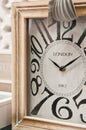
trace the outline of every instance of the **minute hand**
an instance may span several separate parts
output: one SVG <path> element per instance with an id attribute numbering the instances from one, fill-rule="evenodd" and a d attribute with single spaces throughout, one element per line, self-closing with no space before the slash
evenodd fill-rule
<path id="1" fill-rule="evenodd" d="M 60 68 L 61 71 L 68 66 L 74 62 L 79 58 L 82 56 L 80 56 L 76 58 L 71 61 L 65 65 Z"/>

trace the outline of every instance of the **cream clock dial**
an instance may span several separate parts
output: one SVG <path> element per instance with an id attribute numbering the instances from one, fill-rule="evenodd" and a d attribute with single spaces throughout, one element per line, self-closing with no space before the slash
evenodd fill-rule
<path id="1" fill-rule="evenodd" d="M 71 42 L 67 41 L 60 41 L 60 44 L 59 41 L 55 42 L 50 45 L 49 46 L 44 53 L 41 62 L 42 62 L 41 71 L 42 69 L 42 74 L 44 81 L 45 85 L 47 86 L 49 90 L 51 90 L 54 94 L 63 96 L 67 95 L 67 96 L 75 93 L 78 92 L 85 82 L 86 74 L 86 68 L 85 57 L 83 53 L 82 52 L 79 47 Z M 76 75 L 78 75 L 78 79 L 77 77 Z"/>
<path id="2" fill-rule="evenodd" d="M 86 17 L 81 17 L 71 22 L 58 22 L 53 25 L 49 28 L 47 24 L 47 19 L 37 19 L 31 20 L 29 27 L 29 31 L 30 37 L 29 36 L 30 44 L 30 93 L 30 102 L 28 102 L 30 107 L 30 109 L 28 112 L 30 116 L 33 116 L 46 119 L 57 121 L 73 123 L 80 124 L 85 124 L 86 122 Z"/>

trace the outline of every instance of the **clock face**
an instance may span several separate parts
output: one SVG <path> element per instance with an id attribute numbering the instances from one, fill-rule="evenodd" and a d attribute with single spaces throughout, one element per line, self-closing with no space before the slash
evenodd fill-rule
<path id="1" fill-rule="evenodd" d="M 83 53 L 78 46 L 72 43 L 73 42 L 65 41 L 57 41 L 48 46 L 44 53 L 41 60 L 42 64 L 41 68 L 42 74 L 42 78 L 44 82 L 48 89 L 54 93 L 55 94 L 61 96 L 71 96 L 71 94 L 75 93 L 80 90 L 84 83 L 85 83 L 86 73 L 86 68 L 85 57 Z M 78 75 L 78 79 L 76 75 L 76 73 Z"/>
<path id="2" fill-rule="evenodd" d="M 29 89 L 30 89 L 29 93 L 30 97 L 28 103 L 30 107 L 28 112 L 30 116 L 33 116 L 51 120 L 56 121 L 67 122 L 79 124 L 85 124 L 86 122 L 86 36 L 86 17 L 81 17 L 71 22 L 58 22 L 53 25 L 49 27 L 48 27 L 47 23 L 47 19 L 38 19 L 30 20 L 29 25 L 29 30 L 30 38 L 29 36 L 30 44 L 30 62 L 30 85 Z"/>

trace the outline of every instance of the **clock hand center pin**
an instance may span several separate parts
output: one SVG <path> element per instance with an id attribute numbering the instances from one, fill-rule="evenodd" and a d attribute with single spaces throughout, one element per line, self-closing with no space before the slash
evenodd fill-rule
<path id="1" fill-rule="evenodd" d="M 60 71 L 65 72 L 66 71 L 66 67 L 62 66 L 60 67 Z"/>

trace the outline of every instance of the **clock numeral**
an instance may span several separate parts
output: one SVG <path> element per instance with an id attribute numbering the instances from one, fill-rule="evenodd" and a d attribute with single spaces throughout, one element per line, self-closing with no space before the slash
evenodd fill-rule
<path id="1" fill-rule="evenodd" d="M 49 39 L 49 42 L 52 43 L 54 41 L 51 36 L 44 23 L 41 19 L 40 21 L 41 23 L 43 28 L 44 28 L 45 31 L 48 39 Z"/>
<path id="2" fill-rule="evenodd" d="M 83 102 L 82 101 L 78 103 L 77 102 L 78 97 L 81 95 L 82 91 L 82 89 L 77 95 L 73 97 L 73 99 L 78 110 L 80 106 Z"/>
<path id="3" fill-rule="evenodd" d="M 57 22 L 57 39 L 55 40 L 61 40 L 61 23 L 59 22 Z"/>
<path id="4" fill-rule="evenodd" d="M 48 94 L 48 95 L 38 103 L 32 111 L 31 114 L 36 115 L 37 115 L 40 109 L 45 102 L 52 96 L 53 96 L 53 92 L 52 94 L 45 86 L 45 88 L 42 94 L 44 94 L 46 91 Z"/>
<path id="5" fill-rule="evenodd" d="M 84 123 L 86 123 L 86 121 L 84 119 L 83 114 L 80 114 L 81 121 Z"/>
<path id="6" fill-rule="evenodd" d="M 47 48 L 47 46 L 50 44 L 48 43 L 47 39 L 49 40 L 50 43 L 51 43 L 54 41 L 52 38 L 47 28 L 46 27 L 44 23 L 43 20 L 34 20 L 35 23 L 36 24 L 36 26 L 46 45 L 46 47 L 45 48 Z M 46 33 L 47 38 L 45 37 L 45 35 L 43 34 L 43 31 Z M 40 25 L 38 21 L 40 21 L 42 27 L 40 27 Z M 43 31 L 42 30 L 43 29 Z M 42 28 L 42 29 L 41 28 Z"/>
<path id="7" fill-rule="evenodd" d="M 38 58 L 41 58 L 41 54 L 43 53 L 43 49 L 37 38 L 33 35 L 31 37 L 31 41 L 32 45 L 31 46 L 31 50 L 32 54 L 35 53 Z"/>
<path id="8" fill-rule="evenodd" d="M 79 109 L 81 105 L 86 104 L 86 99 L 82 99 L 78 104 L 77 101 L 79 97 L 82 93 L 82 89 L 77 95 L 73 97 L 73 99 L 77 108 L 78 109 Z M 86 122 L 85 120 L 84 122 L 83 115 L 83 114 L 80 114 L 81 122 L 82 120 L 85 124 Z"/>
<path id="9" fill-rule="evenodd" d="M 39 88 L 42 84 L 42 80 L 40 76 L 35 77 L 37 78 L 32 78 L 31 83 L 31 91 L 33 96 L 36 96 L 39 90 Z"/>
<path id="10" fill-rule="evenodd" d="M 59 119 L 67 120 L 69 119 L 72 118 L 72 115 L 73 115 L 72 111 L 71 110 L 69 107 L 66 106 L 63 106 L 58 109 L 58 114 L 57 114 L 57 109 L 56 108 L 58 108 L 58 103 L 60 100 L 62 100 L 62 99 L 64 100 L 65 99 L 66 100 L 66 104 L 69 104 L 69 100 L 67 98 L 61 97 L 58 98 L 53 102 L 53 104 L 52 104 L 52 112 L 55 117 L 59 118 Z M 67 111 L 68 112 L 68 117 L 62 117 L 61 110 L 65 110 L 65 112 Z M 59 115 L 58 115 L 59 114 Z"/>
<path id="11" fill-rule="evenodd" d="M 78 97 L 82 94 L 82 89 L 77 95 L 73 97 L 73 99 L 77 108 L 79 109 L 80 106 L 84 104 L 86 104 L 86 99 L 81 100 L 78 104 L 77 101 Z"/>
<path id="12" fill-rule="evenodd" d="M 71 25 L 70 27 L 70 22 L 68 22 L 68 26 L 69 25 L 67 30 L 62 34 L 62 40 L 68 40 L 72 42 L 73 40 L 73 35 L 72 33 L 71 37 L 65 37 L 65 33 L 66 34 L 76 26 L 76 20 L 74 20 Z M 65 26 L 65 22 L 63 22 L 64 28 L 66 29 L 68 27 Z"/>
<path id="13" fill-rule="evenodd" d="M 85 38 L 86 34 L 86 29 L 85 29 L 79 39 L 77 43 L 76 43 L 81 49 L 81 44 Z"/>
<path id="14" fill-rule="evenodd" d="M 70 31 L 76 26 L 76 20 L 72 21 L 71 26 L 70 27 L 70 22 L 68 22 L 68 27 L 67 24 L 66 26 L 67 22 L 63 22 L 63 26 L 66 30 L 62 35 L 61 37 L 61 23 L 59 22 L 57 22 L 57 39 L 55 40 L 62 40 L 60 39 L 64 40 L 68 40 L 72 42 L 73 40 L 73 35 L 72 33 L 71 37 L 66 37 L 65 35 Z"/>
<path id="15" fill-rule="evenodd" d="M 37 59 L 33 59 L 31 62 L 31 72 L 34 73 L 37 71 L 37 73 L 40 69 L 40 66 L 38 60 Z"/>
<path id="16" fill-rule="evenodd" d="M 66 106 L 60 107 L 58 111 L 58 114 L 57 114 L 57 111 L 56 108 L 58 107 L 58 103 L 60 101 L 63 99 L 63 100 L 66 100 L 66 104 L 69 104 L 69 100 L 67 98 L 62 97 L 58 98 L 53 102 L 53 104 L 52 104 L 52 112 L 55 117 L 59 118 L 59 119 L 63 119 L 66 120 L 72 118 L 72 116 L 73 114 L 70 108 Z M 34 109 L 31 111 L 31 114 L 33 114 L 33 115 L 37 115 L 42 106 L 48 99 L 54 95 L 53 93 L 49 91 L 46 87 L 45 88 L 42 94 L 44 94 L 46 92 L 48 95 L 43 99 L 34 107 Z M 63 109 L 68 112 L 68 117 L 65 117 L 65 118 L 61 117 L 62 115 L 61 115 L 61 111 Z M 59 115 L 58 115 L 59 114 Z"/>

